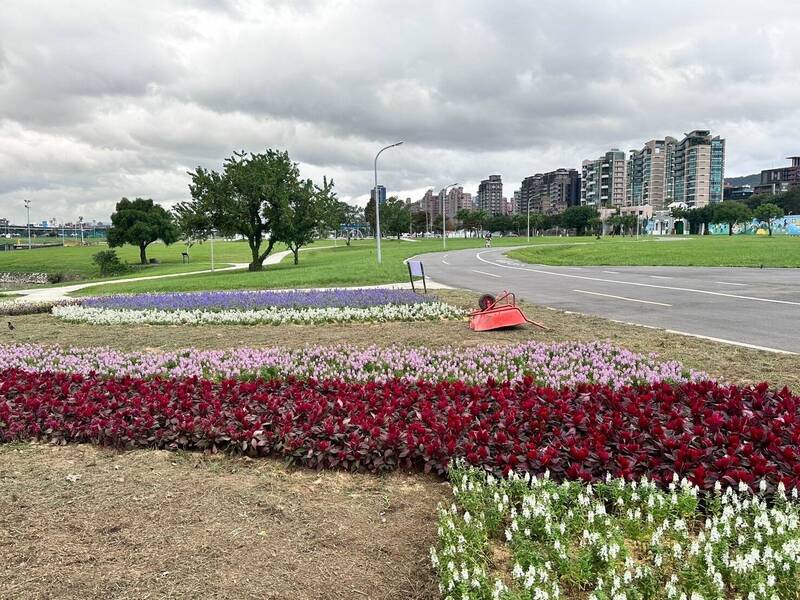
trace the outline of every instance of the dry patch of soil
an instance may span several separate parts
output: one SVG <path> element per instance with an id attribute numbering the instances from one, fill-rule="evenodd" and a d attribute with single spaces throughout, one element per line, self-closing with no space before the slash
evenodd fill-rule
<path id="1" fill-rule="evenodd" d="M 0 598 L 126 598 L 395 599 L 424 599 L 438 597 L 435 579 L 428 562 L 428 550 L 435 540 L 436 503 L 447 502 L 449 487 L 436 478 L 399 473 L 383 476 L 290 469 L 275 461 L 159 451 L 115 452 L 86 445 L 61 447 L 32 444 L 0 444 Z"/>

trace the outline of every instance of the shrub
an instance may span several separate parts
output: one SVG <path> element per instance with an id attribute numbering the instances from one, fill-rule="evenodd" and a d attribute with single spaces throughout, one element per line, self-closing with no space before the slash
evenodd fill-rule
<path id="1" fill-rule="evenodd" d="M 584 385 L 558 390 L 533 386 L 530 377 L 521 382 L 469 386 L 460 381 L 432 383 L 395 380 L 364 383 L 288 379 L 214 382 L 200 379 L 147 380 L 7 370 L 0 374 L 0 441 L 49 439 L 57 443 L 90 442 L 124 448 L 145 447 L 196 449 L 229 449 L 256 455 L 278 454 L 292 462 L 318 468 L 332 467 L 381 472 L 399 467 L 444 473 L 455 457 L 498 474 L 514 470 L 532 473 L 550 472 L 555 480 L 600 481 L 608 474 L 630 480 L 646 477 L 666 486 L 677 472 L 705 490 L 717 483 L 758 485 L 763 480 L 772 492 L 779 481 L 792 488 L 800 485 L 800 397 L 784 390 L 770 390 L 765 383 L 755 387 L 726 386 L 707 381 L 673 386 L 663 383 L 616 390 L 609 387 Z"/>
<path id="2" fill-rule="evenodd" d="M 115 250 L 109 249 L 94 254 L 92 260 L 99 268 L 101 276 L 109 276 L 122 274 L 128 271 L 128 267 L 120 260 Z"/>

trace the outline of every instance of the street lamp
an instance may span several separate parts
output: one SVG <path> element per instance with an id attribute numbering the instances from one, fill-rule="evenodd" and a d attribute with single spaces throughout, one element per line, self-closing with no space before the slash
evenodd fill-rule
<path id="1" fill-rule="evenodd" d="M 530 197 L 526 197 L 527 213 L 527 243 L 530 243 Z"/>
<path id="2" fill-rule="evenodd" d="M 378 187 L 377 164 L 378 158 L 382 152 L 390 148 L 403 144 L 403 140 L 398 142 L 384 147 L 376 154 L 374 161 L 374 180 L 375 184 L 374 188 L 375 216 L 377 251 L 377 262 L 379 265 L 382 263 L 381 246 L 380 215 L 379 206 Z"/>
<path id="3" fill-rule="evenodd" d="M 443 241 L 443 249 L 446 249 L 446 222 L 445 205 L 447 190 L 458 185 L 458 183 L 454 183 L 447 186 L 443 189 L 442 202 L 442 214 L 443 224 L 442 222 L 443 233 L 442 237 Z"/>
<path id="4" fill-rule="evenodd" d="M 83 221 L 83 216 L 79 216 L 80 236 L 80 245 L 83 246 L 84 244 L 83 229 L 82 225 Z"/>
<path id="5" fill-rule="evenodd" d="M 28 244 L 28 248 L 31 249 L 32 247 L 31 231 L 30 220 L 30 206 L 31 202 L 29 199 L 25 199 L 24 202 L 26 208 L 27 214 L 27 222 Z"/>
<path id="6" fill-rule="evenodd" d="M 214 247 L 215 231 L 212 229 L 210 233 L 211 235 L 210 251 L 211 257 L 210 255 L 211 261 L 211 271 L 214 272 L 215 270 L 215 262 Z"/>

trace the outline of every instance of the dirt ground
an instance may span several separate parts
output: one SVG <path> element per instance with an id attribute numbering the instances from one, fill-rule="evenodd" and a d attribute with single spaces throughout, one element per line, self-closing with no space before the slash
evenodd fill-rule
<path id="1" fill-rule="evenodd" d="M 289 469 L 274 460 L 153 451 L 115 452 L 86 445 L 65 447 L 28 444 L 0 445 L 0 598 L 48 599 L 151 598 L 370 599 L 423 599 L 439 597 L 427 554 L 436 534 L 435 509 L 438 502 L 448 502 L 449 486 L 432 477 L 399 473 L 383 476 Z"/>
<path id="2" fill-rule="evenodd" d="M 34 315 L 11 318 L 16 328 L 13 332 L 6 332 L 5 340 L 71 346 L 109 346 L 122 350 L 166 350 L 190 347 L 203 348 L 224 348 L 242 346 L 280 346 L 295 347 L 307 344 L 335 344 L 345 342 L 360 345 L 376 344 L 381 345 L 397 344 L 439 346 L 447 345 L 468 346 L 486 343 L 511 343 L 533 339 L 538 341 L 607 340 L 641 353 L 656 352 L 663 360 L 680 360 L 686 367 L 703 370 L 728 382 L 748 383 L 766 380 L 775 385 L 800 389 L 800 356 L 775 354 L 667 333 L 659 330 L 617 323 L 596 317 L 571 314 L 522 303 L 528 317 L 545 322 L 552 330 L 542 331 L 531 326 L 503 331 L 476 333 L 468 329 L 465 322 L 438 322 L 266 326 L 129 326 L 100 326 L 66 323 L 49 315 Z M 466 308 L 472 308 L 476 300 L 476 294 L 460 291 L 439 291 L 437 296 Z"/>

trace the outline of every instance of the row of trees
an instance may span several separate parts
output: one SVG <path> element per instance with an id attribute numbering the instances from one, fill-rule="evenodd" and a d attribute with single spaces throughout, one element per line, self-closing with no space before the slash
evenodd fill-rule
<path id="1" fill-rule="evenodd" d="M 222 170 L 218 172 L 200 167 L 189 173 L 191 200 L 179 203 L 171 214 L 148 198 L 123 199 L 117 204 L 108 234 L 108 242 L 111 247 L 132 244 L 139 247 L 141 264 L 147 264 L 146 247 L 160 238 L 167 245 L 181 239 L 190 243 L 205 240 L 214 233 L 225 237 L 240 236 L 246 240 L 251 252 L 250 271 L 261 271 L 265 260 L 279 242 L 285 243 L 292 252 L 297 265 L 300 248 L 311 243 L 322 231 L 336 229 L 343 223 L 358 217 L 357 210 L 336 198 L 333 181 L 324 177 L 321 185 L 300 177 L 298 166 L 290 158 L 287 152 L 268 149 L 264 154 L 238 152 L 224 161 Z"/>

